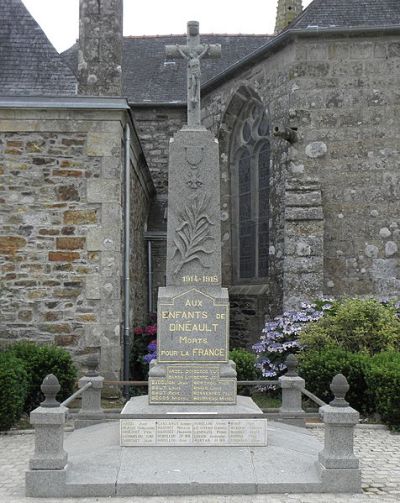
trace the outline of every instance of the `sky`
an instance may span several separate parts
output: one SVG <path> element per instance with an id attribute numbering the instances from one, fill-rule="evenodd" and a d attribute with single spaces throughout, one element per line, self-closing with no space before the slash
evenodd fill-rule
<path id="1" fill-rule="evenodd" d="M 241 33 L 256 34 L 273 33 L 275 24 L 277 0 L 212 0 L 124 0 L 124 35 L 182 34 L 186 32 L 186 23 L 190 20 L 196 20 L 200 22 L 200 32 L 207 33 Z M 78 28 L 79 0 L 23 0 L 23 2 L 56 48 L 60 52 L 70 47 L 78 37 Z M 303 0 L 303 7 L 307 6 L 312 0 Z M 244 9 L 243 5 L 247 5 L 248 9 Z"/>

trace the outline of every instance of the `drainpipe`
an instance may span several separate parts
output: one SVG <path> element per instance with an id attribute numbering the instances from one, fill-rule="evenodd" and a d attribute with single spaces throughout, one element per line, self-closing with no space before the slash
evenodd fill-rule
<path id="1" fill-rule="evenodd" d="M 124 265 L 124 281 L 123 288 L 124 302 L 123 355 L 123 380 L 129 381 L 129 364 L 130 342 L 130 274 L 129 261 L 131 252 L 130 247 L 130 213 L 131 209 L 130 188 L 130 128 L 128 123 L 125 127 L 125 175 L 124 179 L 125 185 L 124 223 L 124 255 L 123 259 Z M 128 385 L 124 385 L 123 391 L 125 398 L 129 398 L 129 389 Z"/>
<path id="2" fill-rule="evenodd" d="M 153 286 L 152 281 L 152 242 L 150 238 L 147 243 L 147 247 L 148 267 L 148 311 L 150 315 L 153 311 L 153 307 L 152 290 Z"/>

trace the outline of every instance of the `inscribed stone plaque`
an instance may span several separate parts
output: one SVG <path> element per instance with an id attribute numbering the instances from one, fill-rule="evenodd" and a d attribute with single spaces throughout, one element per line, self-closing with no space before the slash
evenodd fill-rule
<path id="1" fill-rule="evenodd" d="M 267 419 L 149 419 L 145 420 L 139 419 L 121 419 L 120 424 L 120 432 L 121 446 L 243 446 L 267 446 Z"/>
<path id="2" fill-rule="evenodd" d="M 149 404 L 186 404 L 193 403 L 214 404 L 219 403 L 232 404 L 236 404 L 236 379 L 224 378 L 220 379 L 220 365 L 206 364 L 169 364 L 166 369 L 166 377 L 149 377 Z"/>
<path id="3" fill-rule="evenodd" d="M 216 288 L 200 289 L 192 288 L 187 290 L 174 288 L 161 288 L 159 293 L 158 310 L 158 330 L 159 336 L 157 352 L 157 359 L 158 363 L 192 362 L 228 362 L 228 357 L 229 304 L 226 289 Z"/>

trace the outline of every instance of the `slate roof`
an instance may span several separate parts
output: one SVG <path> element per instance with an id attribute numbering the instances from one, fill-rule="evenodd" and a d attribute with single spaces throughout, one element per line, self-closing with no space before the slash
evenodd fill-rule
<path id="1" fill-rule="evenodd" d="M 305 29 L 314 27 L 325 28 L 343 28 L 378 27 L 383 26 L 387 27 L 400 25 L 400 0 L 314 0 L 297 18 L 289 27 L 291 29 Z"/>
<path id="2" fill-rule="evenodd" d="M 0 95 L 76 95 L 77 43 L 59 56 L 56 51 L 20 0 L 0 0 Z M 244 69 L 266 55 L 292 32 L 331 29 L 400 27 L 400 0 L 314 0 L 282 34 L 277 37 L 265 35 L 201 35 L 203 43 L 220 43 L 222 47 L 222 59 L 203 59 L 202 64 L 202 83 L 207 89 L 207 82 L 213 85 Z M 125 37 L 123 52 L 123 94 L 133 104 L 184 103 L 186 99 L 186 73 L 184 60 L 165 61 L 165 44 L 186 44 L 186 35 L 168 35 L 161 36 Z"/>
<path id="3" fill-rule="evenodd" d="M 202 61 L 202 86 L 207 89 L 207 82 L 213 85 L 241 69 L 248 67 L 252 60 L 259 59 L 288 34 L 294 30 L 337 29 L 385 27 L 400 26 L 400 0 L 314 0 L 279 37 L 264 35 L 201 35 L 201 41 L 205 43 L 220 43 L 222 47 L 222 58 L 218 60 L 206 59 Z M 185 62 L 181 59 L 174 63 L 166 62 L 164 55 L 164 46 L 168 44 L 185 44 L 186 36 L 171 36 L 125 37 L 123 55 L 123 92 L 130 102 L 147 104 L 185 102 L 186 85 Z M 71 67 L 77 68 L 77 47 L 75 46 L 62 55 Z"/>
<path id="4" fill-rule="evenodd" d="M 186 63 L 183 59 L 167 61 L 165 55 L 165 44 L 186 44 L 186 35 L 167 35 L 165 36 L 152 36 L 124 37 L 123 56 L 123 95 L 132 103 L 163 103 L 186 102 Z M 219 43 L 222 47 L 222 57 L 217 59 L 202 59 L 202 82 L 205 82 L 260 47 L 273 37 L 265 35 L 206 35 L 201 35 L 201 42 L 209 44 Z M 61 54 L 65 61 L 76 73 L 77 65 L 77 44 Z"/>
<path id="5" fill-rule="evenodd" d="M 0 94 L 4 96 L 33 95 L 70 95 L 76 93 L 77 80 L 70 68 L 65 64 L 38 24 L 33 18 L 20 0 L 0 0 Z"/>

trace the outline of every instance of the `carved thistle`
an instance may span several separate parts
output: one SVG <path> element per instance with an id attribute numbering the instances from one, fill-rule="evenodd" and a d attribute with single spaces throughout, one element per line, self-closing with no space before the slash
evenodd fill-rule
<path id="1" fill-rule="evenodd" d="M 198 176 L 196 172 L 195 172 L 193 173 L 192 173 L 188 179 L 187 178 L 186 184 L 190 189 L 194 189 L 195 190 L 202 186 L 204 184 L 203 183 Z"/>
<path id="2" fill-rule="evenodd" d="M 178 262 L 174 272 L 175 277 L 178 274 L 184 265 L 196 260 L 205 268 L 210 268 L 203 261 L 205 256 L 213 253 L 214 249 L 206 249 L 206 243 L 215 239 L 210 232 L 211 226 L 215 225 L 210 218 L 207 211 L 210 207 L 210 201 L 205 194 L 194 197 L 191 201 L 178 216 L 178 226 L 175 233 L 174 243 L 176 248 L 172 257 L 178 256 Z"/>

